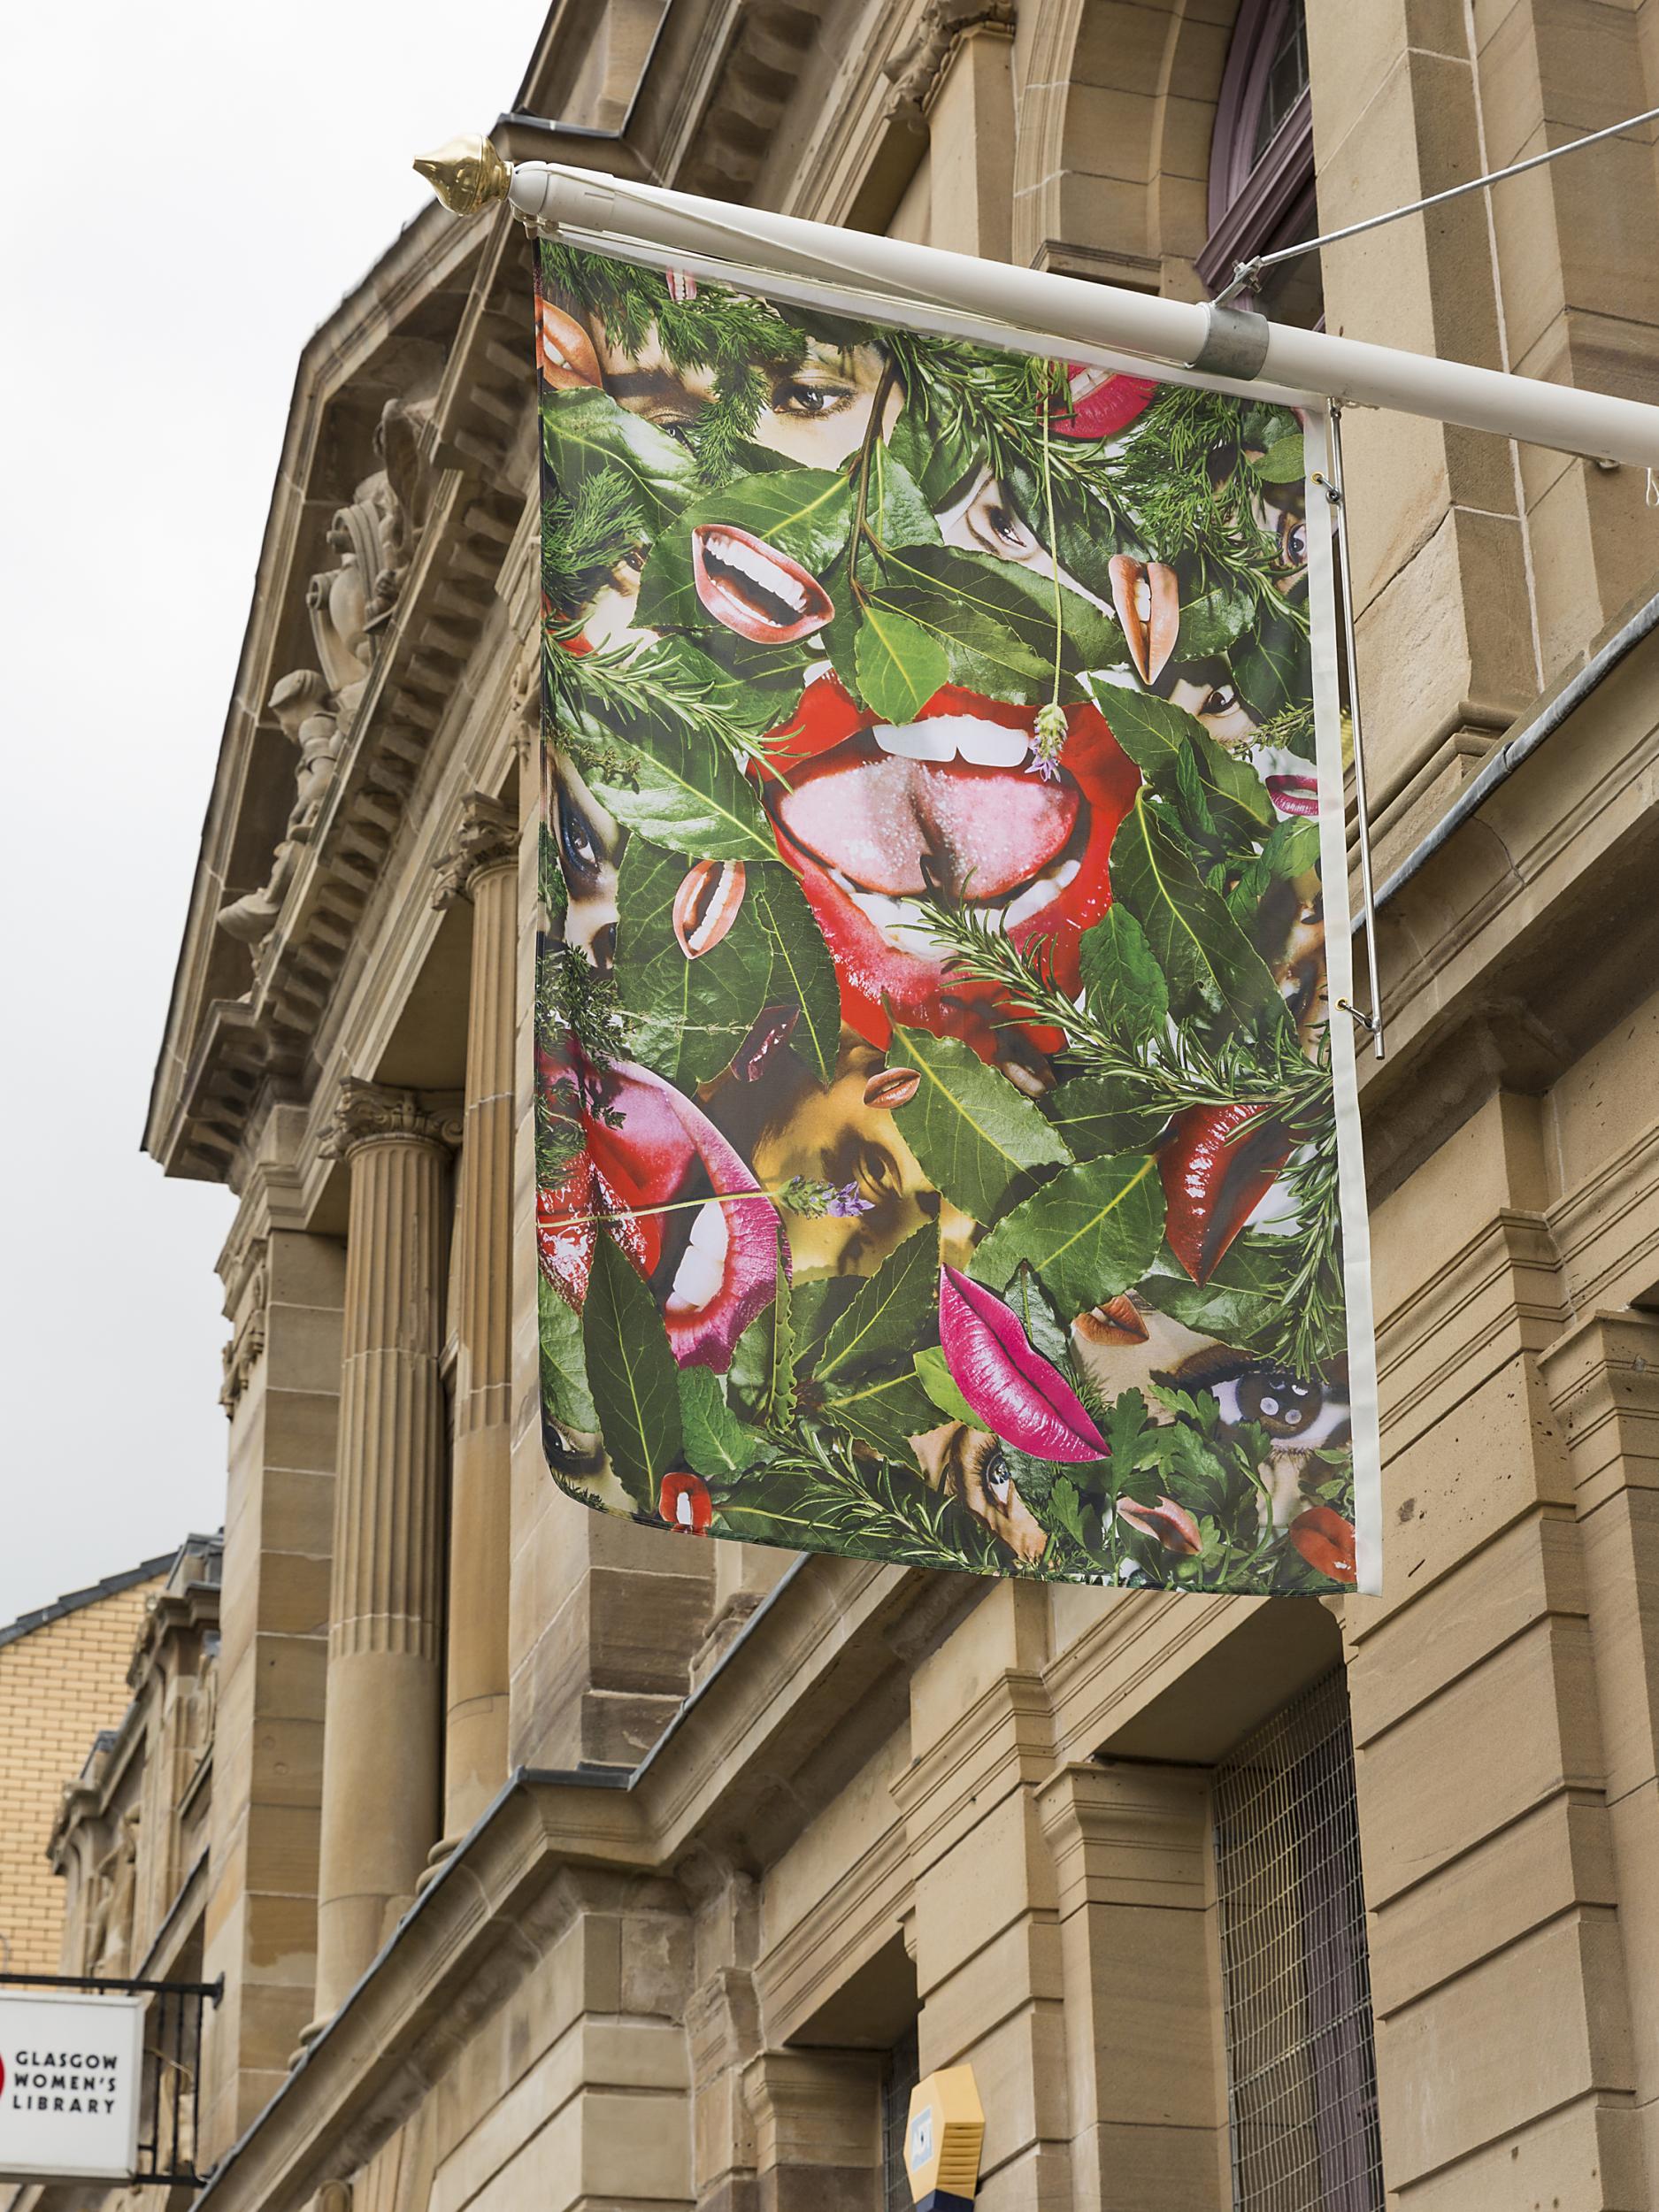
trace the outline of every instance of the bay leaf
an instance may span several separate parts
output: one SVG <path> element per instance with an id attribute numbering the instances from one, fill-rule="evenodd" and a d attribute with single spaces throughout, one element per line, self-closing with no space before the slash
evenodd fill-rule
<path id="1" fill-rule="evenodd" d="M 874 1275 L 864 1279 L 849 1305 L 831 1327 L 814 1372 L 820 1387 L 841 1389 L 850 1379 L 879 1364 L 909 1354 L 926 1333 L 936 1334 L 938 1247 L 937 1232 L 931 1223 L 923 1225 L 889 1255 Z"/>
<path id="2" fill-rule="evenodd" d="M 706 1367 L 694 1366 L 678 1370 L 685 1455 L 691 1469 L 709 1482 L 726 1480 L 764 1463 L 775 1449 L 765 1437 L 740 1419 L 726 1402 L 717 1377 Z"/>
<path id="3" fill-rule="evenodd" d="M 1164 1234 L 1164 1197 L 1156 1160 L 1149 1156 L 1123 1155 L 1087 1163 L 1062 1172 L 1010 1213 L 979 1247 L 971 1263 L 973 1276 L 994 1288 L 1007 1283 L 1021 1262 L 1029 1263 L 1062 1319 L 1069 1323 L 1078 1314 L 1125 1291 L 1137 1282 L 1158 1253 Z"/>
<path id="4" fill-rule="evenodd" d="M 1071 1156 L 1061 1139 L 1033 1102 L 962 1041 L 921 1031 L 895 1031 L 893 1058 L 918 1070 L 923 1079 L 912 1101 L 894 1111 L 897 1125 L 929 1179 L 951 1203 L 980 1222 L 993 1221 L 1017 1179 L 1033 1169 L 1067 1164 Z"/>
<path id="5" fill-rule="evenodd" d="M 735 921 L 726 935 L 697 958 L 687 958 L 672 930 L 672 907 L 687 872 L 687 857 L 634 837 L 626 848 L 618 876 L 615 971 L 619 1002 L 628 1010 L 634 1054 L 648 1066 L 682 1087 L 709 1079 L 727 1066 L 770 997 L 769 982 L 773 955 L 757 864 L 747 869 L 747 888 Z"/>
<path id="6" fill-rule="evenodd" d="M 950 673 L 950 657 L 940 639 L 877 596 L 868 603 L 856 634 L 855 664 L 858 692 L 866 706 L 886 724 L 902 725 L 914 721 L 921 708 L 947 681 Z"/>
<path id="7" fill-rule="evenodd" d="M 1282 1008 L 1272 977 L 1221 897 L 1203 882 L 1190 859 L 1150 810 L 1144 787 L 1117 832 L 1110 854 L 1114 896 L 1134 914 L 1170 986 L 1171 1006 L 1179 1015 L 1201 1008 L 1229 1012 L 1248 1022 L 1272 1005 Z"/>
<path id="8" fill-rule="evenodd" d="M 653 546 L 641 575 L 637 621 L 641 626 L 703 628 L 719 625 L 696 595 L 692 557 L 692 531 L 702 526 L 719 526 L 741 530 L 778 550 L 814 575 L 846 548 L 850 527 L 852 492 L 844 472 L 792 468 L 743 476 L 687 505 Z"/>
<path id="9" fill-rule="evenodd" d="M 750 873 L 749 896 L 754 898 L 757 916 L 771 934 L 771 969 L 765 1003 L 795 1003 L 801 1018 L 789 1042 L 825 1083 L 833 1079 L 839 1049 L 841 1021 L 840 987 L 832 954 L 796 878 L 782 867 Z"/>
<path id="10" fill-rule="evenodd" d="M 1169 987 L 1140 925 L 1125 907 L 1115 903 L 1082 937 L 1079 947 L 1080 971 L 1091 1012 L 1104 1026 L 1127 1041 L 1137 1043 L 1163 1030 L 1169 1014 Z"/>
<path id="11" fill-rule="evenodd" d="M 657 1299 L 609 1233 L 596 1235 L 582 1317 L 582 1333 L 589 1386 L 611 1466 L 634 1502 L 648 1510 L 654 1508 L 663 1476 L 676 1467 L 681 1456 L 682 1432 L 676 1366 Z"/>

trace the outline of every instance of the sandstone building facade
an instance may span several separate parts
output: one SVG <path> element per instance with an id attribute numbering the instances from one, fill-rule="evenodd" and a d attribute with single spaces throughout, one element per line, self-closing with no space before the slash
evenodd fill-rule
<path id="1" fill-rule="evenodd" d="M 213 790 L 146 1141 L 171 1173 L 227 1180 L 241 1206 L 225 1255 L 230 1450 L 210 1765 L 175 1752 L 150 1819 L 168 1827 L 130 1950 L 226 1982 L 203 2062 L 200 2153 L 212 2211 L 864 2212 L 905 2200 L 893 2128 L 916 2071 L 970 2061 L 985 2100 L 987 2210 L 1545 2207 L 1646 2212 L 1659 2205 L 1659 979 L 1657 529 L 1639 475 L 1399 417 L 1353 413 L 1346 431 L 1390 1049 L 1363 1074 L 1383 1394 L 1386 1595 L 1276 1602 L 993 1583 L 695 1543 L 580 1512 L 546 1479 L 538 1433 L 528 1064 L 535 733 L 534 450 L 527 243 L 506 215 L 464 226 L 429 207 L 306 349 Z M 558 0 L 496 141 L 510 157 L 557 158 L 1086 277 L 1199 297 L 1246 251 L 1343 223 L 1607 123 L 1659 99 L 1659 0 L 1365 1 L 1112 0 Z M 1644 133 L 1299 264 L 1267 294 L 1271 312 L 1408 348 L 1659 400 L 1659 171 Z M 1548 733 L 1436 850 L 1422 841 L 1505 741 Z M 89 1955 L 74 1888 L 65 1956 Z M 53 1847 L 79 1864 L 76 1803 Z"/>

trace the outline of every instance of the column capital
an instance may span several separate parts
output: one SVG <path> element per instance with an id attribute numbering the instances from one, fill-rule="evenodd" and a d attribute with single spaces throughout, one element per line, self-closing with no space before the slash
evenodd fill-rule
<path id="1" fill-rule="evenodd" d="M 462 1133 L 460 1118 L 451 1110 L 428 1108 L 416 1093 L 357 1078 L 343 1079 L 322 1148 L 326 1156 L 345 1160 L 364 1145 L 380 1140 L 401 1139 L 447 1148 L 458 1144 Z"/>
<path id="2" fill-rule="evenodd" d="M 473 791 L 463 798 L 458 824 L 449 847 L 433 864 L 437 880 L 431 904 L 442 911 L 472 896 L 474 879 L 490 868 L 518 864 L 518 831 L 516 816 L 509 807 L 482 792 Z"/>

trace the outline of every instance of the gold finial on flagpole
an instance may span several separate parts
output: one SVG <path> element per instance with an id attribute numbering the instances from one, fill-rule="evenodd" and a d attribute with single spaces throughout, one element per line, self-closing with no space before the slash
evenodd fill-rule
<path id="1" fill-rule="evenodd" d="M 511 172 L 489 140 L 477 134 L 460 134 L 449 141 L 432 154 L 415 159 L 413 168 L 426 179 L 443 204 L 454 213 L 465 216 L 480 212 L 507 197 Z"/>

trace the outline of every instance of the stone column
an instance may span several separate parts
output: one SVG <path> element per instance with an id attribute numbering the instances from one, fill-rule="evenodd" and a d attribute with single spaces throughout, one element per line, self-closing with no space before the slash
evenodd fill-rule
<path id="1" fill-rule="evenodd" d="M 1056 1867 L 1071 2111 L 1072 2185 L 1078 2200 L 1110 2212 L 1169 2212 L 1229 2200 L 1226 2080 L 1207 1771 L 1152 1763 L 1067 1764 L 1040 1793 L 1041 1816 Z"/>
<path id="2" fill-rule="evenodd" d="M 440 1786 L 440 1663 L 445 1411 L 440 1371 L 448 1147 L 456 1133 L 408 1093 L 352 1079 L 342 1085 L 330 1141 L 334 1156 L 349 1162 L 351 1179 L 326 1716 L 318 1938 L 317 2020 L 329 2018 L 373 1958 L 398 1913 L 411 1900 L 438 1828 Z"/>
<path id="3" fill-rule="evenodd" d="M 470 899 L 473 912 L 459 1207 L 458 1321 L 449 1530 L 447 1673 L 442 1855 L 469 1829 L 506 1778 L 508 1765 L 512 1229 L 518 838 L 514 812 L 483 793 L 466 798 L 456 845 L 439 865 L 438 908 Z"/>

